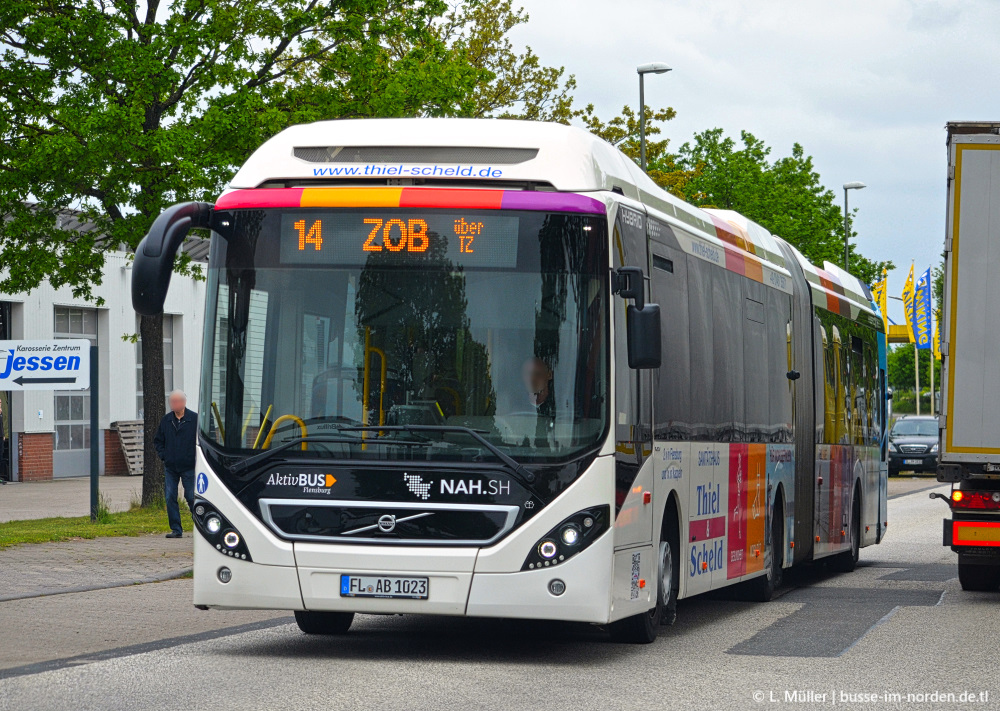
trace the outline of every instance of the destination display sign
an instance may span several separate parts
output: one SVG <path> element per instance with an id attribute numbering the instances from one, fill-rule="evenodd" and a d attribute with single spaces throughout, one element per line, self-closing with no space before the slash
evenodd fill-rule
<path id="1" fill-rule="evenodd" d="M 0 391 L 55 390 L 84 390 L 90 388 L 90 362 L 91 342 L 85 339 L 55 339 L 51 340 L 12 340 L 0 341 Z"/>
<path id="2" fill-rule="evenodd" d="M 293 212 L 282 214 L 280 256 L 282 264 L 328 264 L 364 266 L 374 257 L 379 265 L 461 265 L 469 267 L 512 268 L 516 266 L 519 216 L 463 211 L 436 212 L 412 210 L 367 209 L 361 210 Z"/>

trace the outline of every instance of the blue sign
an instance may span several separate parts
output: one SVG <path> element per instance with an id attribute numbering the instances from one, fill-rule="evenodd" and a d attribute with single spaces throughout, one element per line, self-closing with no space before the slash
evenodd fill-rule
<path id="1" fill-rule="evenodd" d="M 929 266 L 917 283 L 913 304 L 913 328 L 917 349 L 932 349 L 931 275 Z"/>
<path id="2" fill-rule="evenodd" d="M 200 472 L 197 476 L 196 483 L 196 491 L 199 495 L 203 495 L 207 491 L 209 483 L 207 476 L 204 472 Z"/>

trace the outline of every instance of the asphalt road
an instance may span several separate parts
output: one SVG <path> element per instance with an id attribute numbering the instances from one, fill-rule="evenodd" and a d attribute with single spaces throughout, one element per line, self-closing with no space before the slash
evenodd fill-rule
<path id="1" fill-rule="evenodd" d="M 303 636 L 285 617 L 237 618 L 244 613 L 190 612 L 190 580 L 87 593 L 89 601 L 77 603 L 78 595 L 62 595 L 66 602 L 32 610 L 44 599 L 0 603 L 0 644 L 30 645 L 33 624 L 51 626 L 76 603 L 77 635 L 86 634 L 95 606 L 108 605 L 100 620 L 120 631 L 142 627 L 144 633 L 112 635 L 113 640 L 138 639 L 130 645 L 77 643 L 70 654 L 36 654 L 33 662 L 17 665 L 7 656 L 0 673 L 0 709 L 371 709 L 401 711 L 432 709 L 684 709 L 823 708 L 919 709 L 1000 708 L 999 593 L 964 593 L 958 585 L 954 555 L 940 545 L 941 522 L 947 507 L 926 497 L 931 482 L 893 483 L 888 540 L 863 550 L 861 566 L 851 574 L 831 575 L 813 569 L 794 572 L 779 598 L 765 605 L 703 596 L 679 604 L 679 621 L 650 646 L 614 645 L 599 628 L 572 625 L 409 617 L 358 617 L 350 636 L 334 640 Z M 189 615 L 211 615 L 214 628 L 195 633 Z M 2 619 L 11 613 L 25 618 L 15 635 Z M 236 627 L 225 627 L 226 614 L 233 614 Z M 159 612 L 142 611 L 152 600 Z"/>

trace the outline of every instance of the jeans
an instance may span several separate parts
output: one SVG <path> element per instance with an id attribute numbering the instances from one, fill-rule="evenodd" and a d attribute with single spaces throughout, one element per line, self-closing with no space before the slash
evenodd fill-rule
<path id="1" fill-rule="evenodd" d="M 194 470 L 175 472 L 165 468 L 165 495 L 168 520 L 172 533 L 182 533 L 181 521 L 178 503 L 178 490 L 179 482 L 183 482 L 184 495 L 189 507 L 193 510 L 194 494 Z"/>

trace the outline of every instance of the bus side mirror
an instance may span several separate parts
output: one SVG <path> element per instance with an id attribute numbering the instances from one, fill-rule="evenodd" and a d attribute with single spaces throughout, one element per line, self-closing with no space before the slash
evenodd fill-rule
<path id="1" fill-rule="evenodd" d="M 644 277 L 641 269 L 634 267 L 621 267 L 614 272 L 614 292 L 625 298 L 632 298 L 635 303 L 626 307 L 628 366 L 633 369 L 646 369 L 659 368 L 662 360 L 660 310 L 658 304 L 646 304 L 644 298 Z"/>
<path id="2" fill-rule="evenodd" d="M 188 202 L 171 206 L 158 216 L 136 249 L 133 266 L 132 281 L 132 301 L 134 310 L 141 315 L 151 316 L 162 312 L 172 273 L 176 254 L 189 230 L 195 228 L 210 228 L 214 205 L 208 203 Z"/>
<path id="3" fill-rule="evenodd" d="M 640 309 L 633 305 L 627 306 L 627 339 L 628 361 L 629 367 L 633 369 L 646 369 L 659 368 L 661 364 L 661 331 L 660 310 L 658 304 L 646 304 Z"/>

